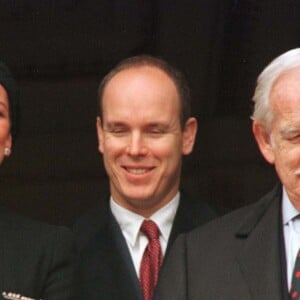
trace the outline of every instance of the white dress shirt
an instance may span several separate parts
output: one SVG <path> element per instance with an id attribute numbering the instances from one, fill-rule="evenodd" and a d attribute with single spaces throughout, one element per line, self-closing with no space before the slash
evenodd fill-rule
<path id="1" fill-rule="evenodd" d="M 145 219 L 144 217 L 133 212 L 121 206 L 114 201 L 111 196 L 110 201 L 110 205 L 112 213 L 116 219 L 120 227 L 130 252 L 137 275 L 139 278 L 139 273 L 140 265 L 145 249 L 148 243 L 148 238 L 144 234 L 140 232 L 140 228 L 142 223 Z M 160 209 L 153 214 L 149 219 L 156 223 L 160 231 L 160 240 L 163 256 L 166 250 L 173 223 L 177 209 L 179 205 L 180 193 L 178 192 L 174 198 L 170 202 Z"/>
<path id="2" fill-rule="evenodd" d="M 283 229 L 285 245 L 286 260 L 287 266 L 287 277 L 288 289 L 290 290 L 293 272 L 297 254 L 300 248 L 300 218 L 296 218 L 300 213 L 294 206 L 289 199 L 285 189 L 283 187 L 282 211 L 283 221 Z"/>

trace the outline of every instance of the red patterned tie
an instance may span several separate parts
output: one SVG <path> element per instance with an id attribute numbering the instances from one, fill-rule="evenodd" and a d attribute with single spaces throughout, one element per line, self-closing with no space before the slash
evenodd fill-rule
<path id="1" fill-rule="evenodd" d="M 160 267 L 162 263 L 162 252 L 160 243 L 159 238 L 159 229 L 157 225 L 153 221 L 149 220 L 145 220 L 142 225 L 140 230 L 146 235 L 149 240 L 148 244 L 143 255 L 140 268 L 140 281 L 141 287 L 143 292 L 144 300 L 151 300 L 153 296 L 154 289 L 157 283 L 159 271 Z"/>
<path id="2" fill-rule="evenodd" d="M 295 299 L 299 300 L 300 298 L 300 251 L 299 249 L 295 263 L 292 280 L 292 283 L 290 293 L 290 299 Z"/>

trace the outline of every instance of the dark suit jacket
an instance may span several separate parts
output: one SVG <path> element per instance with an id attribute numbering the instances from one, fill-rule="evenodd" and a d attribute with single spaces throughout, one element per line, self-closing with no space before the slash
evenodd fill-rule
<path id="1" fill-rule="evenodd" d="M 40 223 L 30 220 L 12 213 L 5 209 L 1 208 L 0 211 L 0 299 L 15 299 L 2 296 L 12 293 L 36 299 L 53 300 L 66 300 L 72 299 L 71 292 L 71 286 L 73 282 L 74 260 L 74 247 L 72 235 L 67 229 Z"/>
<path id="2" fill-rule="evenodd" d="M 78 270 L 77 294 L 77 299 L 126 300 L 142 299 L 141 292 L 138 280 L 128 248 L 119 226 L 112 215 L 108 206 L 108 201 L 106 201 L 106 209 L 98 207 L 83 217 L 76 223 L 74 230 L 77 235 L 78 246 L 81 252 Z M 190 230 L 196 226 L 208 221 L 216 215 L 206 204 L 199 202 L 189 202 L 188 199 L 181 199 L 172 230 L 168 246 L 167 251 L 178 234 Z"/>
<path id="3" fill-rule="evenodd" d="M 285 264 L 281 219 L 281 186 L 278 186 L 258 202 L 250 206 L 240 209 L 189 233 L 179 237 L 172 250 L 161 273 L 160 281 L 157 289 L 156 300 L 181 300 L 185 299 L 194 300 L 198 299 L 209 300 L 284 300 L 287 295 Z"/>

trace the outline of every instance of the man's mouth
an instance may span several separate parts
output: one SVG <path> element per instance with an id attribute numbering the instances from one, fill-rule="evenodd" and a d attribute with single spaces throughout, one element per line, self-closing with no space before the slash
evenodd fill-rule
<path id="1" fill-rule="evenodd" d="M 137 175 L 144 174 L 152 170 L 154 168 L 131 168 L 125 167 L 126 171 L 132 174 Z"/>

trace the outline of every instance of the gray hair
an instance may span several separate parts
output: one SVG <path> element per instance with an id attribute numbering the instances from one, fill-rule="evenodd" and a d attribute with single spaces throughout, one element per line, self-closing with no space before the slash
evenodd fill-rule
<path id="1" fill-rule="evenodd" d="M 269 99 L 270 93 L 275 82 L 279 77 L 282 73 L 300 67 L 300 48 L 295 48 L 284 53 L 276 58 L 262 71 L 258 77 L 256 87 L 253 98 L 254 106 L 254 111 L 251 120 L 259 121 L 265 124 L 267 130 L 269 130 L 273 117 L 272 111 L 269 106 Z"/>

